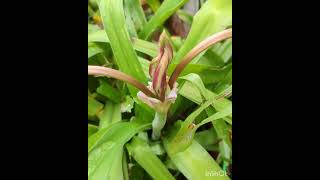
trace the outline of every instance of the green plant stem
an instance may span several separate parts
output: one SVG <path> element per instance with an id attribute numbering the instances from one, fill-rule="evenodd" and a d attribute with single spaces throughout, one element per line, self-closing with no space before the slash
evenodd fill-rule
<path id="1" fill-rule="evenodd" d="M 155 115 L 155 117 L 152 123 L 152 130 L 153 128 L 152 135 L 152 139 L 154 140 L 158 140 L 160 137 L 162 128 L 163 128 L 166 122 L 167 116 L 167 112 L 156 112 Z"/>
<path id="2" fill-rule="evenodd" d="M 123 173 L 124 180 L 129 180 L 128 165 L 127 161 L 127 157 L 125 151 L 123 153 L 122 165 Z"/>

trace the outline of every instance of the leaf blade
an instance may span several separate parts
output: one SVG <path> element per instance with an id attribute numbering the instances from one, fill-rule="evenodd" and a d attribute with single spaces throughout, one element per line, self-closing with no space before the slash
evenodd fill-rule
<path id="1" fill-rule="evenodd" d="M 139 34 L 139 37 L 143 39 L 147 39 L 155 29 L 164 23 L 164 21 L 168 19 L 171 15 L 175 13 L 177 9 L 178 9 L 185 4 L 188 0 L 165 0 L 161 5 L 154 15 L 147 23 L 143 28 Z"/>
<path id="2" fill-rule="evenodd" d="M 109 37 L 110 43 L 114 56 L 114 58 L 121 71 L 132 76 L 141 82 L 146 83 L 147 79 L 143 72 L 142 68 L 138 60 L 138 58 L 134 50 L 131 42 L 129 36 L 128 31 L 126 27 L 123 6 L 123 0 L 119 0 L 115 1 L 111 0 L 100 0 L 99 4 L 99 8 L 105 29 L 106 33 Z M 138 90 L 134 88 L 130 85 L 128 85 L 130 93 L 135 98 Z"/>
<path id="3" fill-rule="evenodd" d="M 193 140 L 191 144 L 187 149 L 183 151 L 178 153 L 172 154 L 168 148 L 167 147 L 166 149 L 170 158 L 178 169 L 180 170 L 187 179 L 200 180 L 228 180 L 231 179 L 227 176 L 211 176 L 207 174 L 214 173 L 218 173 L 223 171 L 215 161 L 208 153 L 199 143 L 194 140 Z M 165 147 L 166 147 L 166 143 L 165 142 Z"/>
<path id="4" fill-rule="evenodd" d="M 126 145 L 127 149 L 128 149 L 130 154 L 132 154 L 133 158 L 147 171 L 150 176 L 157 180 L 174 180 L 174 178 L 159 158 L 154 154 L 152 150 L 146 142 L 137 137 L 134 137 L 130 143 Z"/>
<path id="5" fill-rule="evenodd" d="M 201 8 L 194 17 L 190 31 L 187 38 L 184 43 L 175 56 L 172 62 L 175 63 L 179 63 L 182 58 L 194 47 L 201 41 L 207 37 L 224 29 L 228 26 L 232 24 L 232 4 L 231 0 L 208 0 Z M 202 53 L 195 58 L 198 59 L 205 53 Z"/>

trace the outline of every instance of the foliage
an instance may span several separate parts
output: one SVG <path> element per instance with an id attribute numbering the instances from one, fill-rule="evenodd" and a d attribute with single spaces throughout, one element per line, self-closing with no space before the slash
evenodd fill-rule
<path id="1" fill-rule="evenodd" d="M 156 179 L 162 180 L 181 179 L 199 179 L 226 180 L 232 178 L 231 168 L 232 162 L 232 39 L 220 40 L 195 54 L 181 71 L 174 88 L 167 83 L 170 77 L 193 49 L 198 47 L 207 38 L 228 28 L 232 27 L 232 5 L 231 0 L 212 0 L 202 1 L 198 11 L 193 18 L 183 7 L 187 0 L 88 0 L 88 67 L 103 67 L 111 70 L 108 75 L 96 68 L 94 72 L 89 72 L 88 81 L 88 179 L 93 180 L 122 180 L 135 179 L 139 180 Z M 130 77 L 118 80 L 122 74 L 114 75 L 111 69 L 118 70 Z M 141 86 L 151 89 L 152 96 L 145 91 L 141 90 Z M 162 73 L 164 81 L 158 80 L 157 69 Z M 184 29 L 187 33 L 186 37 L 176 29 Z M 185 29 L 186 25 L 191 25 L 191 29 Z M 156 93 L 161 89 L 161 97 Z M 161 128 L 155 122 L 162 123 Z M 157 129 L 157 137 L 153 134 Z M 172 25 L 171 21 L 179 22 Z M 153 105 L 150 101 L 159 103 Z M 143 91 L 145 96 L 141 97 Z"/>

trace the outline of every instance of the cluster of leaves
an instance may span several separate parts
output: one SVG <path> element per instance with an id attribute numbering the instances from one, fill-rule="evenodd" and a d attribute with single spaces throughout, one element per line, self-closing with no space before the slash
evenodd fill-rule
<path id="1" fill-rule="evenodd" d="M 88 76 L 88 176 L 90 180 L 121 179 L 192 179 L 231 179 L 232 151 L 232 99 L 231 95 L 232 83 L 232 40 L 229 39 L 215 45 L 201 53 L 188 64 L 178 79 L 178 96 L 175 103 L 170 107 L 167 123 L 163 130 L 161 139 L 156 141 L 151 139 L 151 125 L 155 114 L 153 110 L 137 98 L 138 89 L 121 81 L 106 77 Z M 120 70 L 145 84 L 150 81 L 149 68 L 150 60 L 158 55 L 158 34 L 164 30 L 170 33 L 170 39 L 174 52 L 173 59 L 168 69 L 169 76 L 185 55 L 200 42 L 211 35 L 232 26 L 231 0 L 201 0 L 195 16 L 190 15 L 185 9 L 187 3 L 191 3 L 196 1 L 178 0 L 89 0 L 88 7 L 88 64 L 102 66 Z M 176 29 L 184 29 L 187 33 L 187 38 L 183 37 Z M 226 171 L 228 176 L 211 174 L 220 171 Z M 172 25 L 168 21 L 179 21 Z"/>

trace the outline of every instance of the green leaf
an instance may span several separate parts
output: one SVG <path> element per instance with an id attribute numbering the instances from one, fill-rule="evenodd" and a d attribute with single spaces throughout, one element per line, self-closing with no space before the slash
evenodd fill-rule
<path id="1" fill-rule="evenodd" d="M 95 13 L 91 6 L 88 5 L 88 13 L 91 18 L 93 17 Z"/>
<path id="2" fill-rule="evenodd" d="M 197 63 L 198 64 L 203 64 L 210 65 L 214 67 L 223 67 L 225 64 L 222 58 L 223 57 L 220 57 L 217 53 L 212 50 L 212 48 L 210 49 L 208 49 L 205 53 L 199 60 Z"/>
<path id="3" fill-rule="evenodd" d="M 180 95 L 179 94 L 174 104 L 173 103 L 169 109 L 168 115 L 168 119 L 175 118 L 176 118 L 177 114 L 181 114 L 182 113 L 193 105 L 194 103 L 184 97 Z"/>
<path id="4" fill-rule="evenodd" d="M 164 155 L 166 153 L 161 143 L 162 142 L 153 142 L 155 143 L 151 143 L 150 146 L 150 147 L 154 154 L 158 155 L 159 156 Z"/>
<path id="5" fill-rule="evenodd" d="M 197 127 L 198 127 L 209 122 L 213 122 L 213 123 L 215 127 L 219 124 L 217 122 L 216 124 L 214 120 L 218 120 L 226 117 L 231 115 L 232 113 L 232 111 L 231 106 L 229 106 L 227 107 L 222 111 L 219 111 L 215 113 L 207 113 L 208 115 L 210 114 L 211 116 L 205 119 L 198 124 L 197 123 Z"/>
<path id="6" fill-rule="evenodd" d="M 215 99 L 211 99 L 213 100 L 209 100 L 204 103 L 197 109 L 193 112 L 182 122 L 180 121 L 176 122 L 174 128 L 170 131 L 168 136 L 167 137 L 167 146 L 172 154 L 180 152 L 185 150 L 192 142 L 196 129 L 201 126 L 195 125 L 192 123 L 195 121 L 196 117 L 200 115 L 202 111 L 209 107 L 212 103 L 216 101 Z"/>
<path id="7" fill-rule="evenodd" d="M 139 61 L 147 78 L 150 79 L 151 79 L 149 72 L 149 69 L 150 61 L 144 58 L 140 57 L 138 57 L 139 59 Z"/>
<path id="8" fill-rule="evenodd" d="M 216 100 L 212 105 L 206 109 L 207 115 L 210 116 L 195 127 L 197 128 L 202 125 L 211 121 L 217 133 L 219 138 L 221 138 L 223 141 L 219 143 L 219 147 L 221 151 L 222 155 L 225 159 L 230 159 L 231 157 L 231 146 L 232 144 L 230 138 L 230 132 L 228 127 L 225 121 L 225 117 L 232 117 L 232 103 L 228 100 L 224 98 L 219 99 L 221 100 Z M 200 78 L 197 74 L 190 74 L 188 75 L 180 78 L 186 80 L 190 82 L 193 86 L 197 87 L 198 91 L 201 95 L 204 100 L 208 100 L 217 96 L 212 92 L 206 89 Z"/>
<path id="9" fill-rule="evenodd" d="M 132 109 L 134 104 L 134 100 L 129 96 L 126 96 L 125 99 L 126 100 L 121 103 L 121 110 L 122 114 L 124 112 L 131 112 Z"/>
<path id="10" fill-rule="evenodd" d="M 179 90 L 179 94 L 184 97 L 197 104 L 201 104 L 203 102 L 203 98 L 200 92 L 196 86 L 195 86 L 190 82 L 187 81 L 185 82 L 181 86 Z"/>
<path id="11" fill-rule="evenodd" d="M 89 137 L 93 134 L 98 131 L 98 127 L 94 125 L 90 124 L 88 124 L 88 137 Z"/>
<path id="12" fill-rule="evenodd" d="M 153 119 L 155 114 L 154 110 L 150 108 L 150 107 L 143 103 L 136 103 L 135 106 L 135 114 L 136 118 L 143 122 L 146 122 L 151 123 Z M 136 102 L 138 102 L 137 100 Z"/>
<path id="13" fill-rule="evenodd" d="M 131 42 L 129 36 L 126 26 L 123 8 L 123 1 L 121 0 L 113 1 L 115 0 L 100 0 L 99 4 L 99 8 L 105 29 L 106 32 L 109 38 L 111 47 L 114 55 L 115 60 L 121 71 L 130 75 L 140 81 L 146 84 L 147 79 L 143 72 L 142 68 L 138 60 L 138 58 L 134 50 Z M 128 85 L 130 93 L 135 98 L 138 90 L 130 85 Z"/>
<path id="14" fill-rule="evenodd" d="M 186 24 L 191 25 L 193 20 L 193 16 L 182 10 L 178 10 L 177 13 L 178 17 L 186 23 Z"/>
<path id="15" fill-rule="evenodd" d="M 104 143 L 98 148 L 94 150 L 89 154 L 88 159 L 88 179 L 93 180 L 99 180 L 103 179 L 110 180 L 117 179 L 122 180 L 123 178 L 122 163 L 123 147 L 119 145 L 115 145 L 114 143 Z M 112 166 L 109 165 L 112 164 Z"/>
<path id="16" fill-rule="evenodd" d="M 121 107 L 120 103 L 118 103 L 116 104 L 109 101 L 105 104 L 104 110 L 99 114 L 100 123 L 99 124 L 99 129 L 102 129 L 108 127 L 112 124 L 113 124 L 122 120 L 121 115 Z"/>
<path id="17" fill-rule="evenodd" d="M 232 125 L 232 102 L 226 98 L 217 98 L 232 89 L 232 40 L 228 39 L 213 46 L 196 57 L 184 70 L 178 80 L 179 88 L 179 93 L 175 103 L 171 107 L 168 113 L 168 122 L 165 126 L 161 140 L 157 141 L 149 140 L 151 125 L 155 112 L 136 97 L 137 89 L 114 80 L 92 76 L 88 76 L 88 116 L 89 120 L 88 129 L 88 179 L 92 180 L 109 179 L 123 180 L 176 179 L 180 179 L 184 175 L 185 179 L 199 179 L 227 180 L 229 177 L 214 176 L 215 172 L 221 173 L 221 169 L 225 170 L 232 161 L 232 144 L 230 140 L 230 136 Z M 145 84 L 150 81 L 149 70 L 150 60 L 159 54 L 159 48 L 157 44 L 148 40 L 154 32 L 161 28 L 165 28 L 165 21 L 175 13 L 187 24 L 192 26 L 190 33 L 186 40 L 182 37 L 174 36 L 169 37 L 173 46 L 175 62 L 170 63 L 168 74 L 169 75 L 182 58 L 197 44 L 205 38 L 231 25 L 231 0 L 205 0 L 201 1 L 201 9 L 194 18 L 180 9 L 188 0 L 146 0 L 150 8 L 142 10 L 139 0 L 97 0 L 97 8 L 91 5 L 90 14 L 95 16 L 100 15 L 104 27 L 91 24 L 93 18 L 88 18 L 88 64 L 114 68 L 134 77 Z M 219 153 L 217 160 L 213 159 L 207 151 L 215 151 Z M 203 126 L 206 123 L 213 123 L 213 127 L 209 129 Z M 146 16 L 150 21 L 146 22 Z"/>
<path id="18" fill-rule="evenodd" d="M 230 70 L 233 67 L 230 65 L 228 65 L 221 68 L 218 68 L 211 65 L 199 64 L 191 64 L 187 65 L 180 75 L 181 76 L 183 76 L 191 73 L 195 73 L 199 75 L 203 81 L 204 84 L 211 84 L 216 83 L 223 80 L 228 74 Z M 177 64 L 173 63 L 169 66 L 168 73 L 169 71 L 169 75 L 175 68 Z"/>
<path id="19" fill-rule="evenodd" d="M 88 152 L 90 152 L 96 147 L 106 142 L 110 142 L 124 145 L 124 143 L 125 143 L 131 139 L 135 134 L 143 130 L 150 129 L 151 127 L 151 122 L 141 122 L 137 119 L 133 120 L 135 121 L 127 122 L 120 122 L 113 124 L 107 128 L 101 129 L 90 137 L 88 140 Z"/>
<path id="20" fill-rule="evenodd" d="M 166 140 L 164 144 L 170 158 L 178 169 L 179 169 L 187 179 L 198 180 L 228 180 L 231 179 L 227 176 L 218 176 L 220 175 L 212 176 L 212 175 L 221 173 L 222 175 L 222 170 L 218 164 L 215 161 L 208 153 L 199 143 L 194 140 L 193 140 L 191 144 L 188 148 L 181 152 L 172 154 L 170 150 L 167 145 Z"/>
<path id="21" fill-rule="evenodd" d="M 100 29 L 98 25 L 94 24 L 89 24 L 88 22 L 88 33 L 90 33 L 96 31 Z"/>
<path id="22" fill-rule="evenodd" d="M 93 43 L 89 43 L 88 46 L 88 58 L 90 58 L 98 54 L 103 52 L 103 49 L 95 44 Z"/>
<path id="23" fill-rule="evenodd" d="M 139 34 L 139 37 L 142 39 L 147 39 L 156 28 L 160 26 L 173 14 L 182 6 L 189 0 L 165 0 L 161 5 L 154 15 L 147 23 L 143 28 Z"/>
<path id="24" fill-rule="evenodd" d="M 208 151 L 216 151 L 220 150 L 217 148 L 219 148 L 217 143 L 219 140 L 217 136 L 217 135 L 216 131 L 212 128 L 207 130 L 197 132 L 195 133 L 194 140 L 195 140 Z"/>
<path id="25" fill-rule="evenodd" d="M 173 163 L 171 159 L 168 159 L 164 162 L 165 164 L 168 169 L 178 171 L 178 170 L 174 163 Z"/>
<path id="26" fill-rule="evenodd" d="M 136 163 L 131 165 L 133 166 L 130 169 L 130 177 L 129 175 L 130 180 L 143 180 L 147 179 L 148 180 L 148 178 L 146 178 L 148 174 L 146 173 L 145 173 L 144 169 L 138 164 Z"/>
<path id="27" fill-rule="evenodd" d="M 232 144 L 231 142 L 229 129 L 225 121 L 222 119 L 220 118 L 227 116 L 227 115 L 232 112 L 224 111 L 223 113 L 222 111 L 215 113 L 214 114 L 215 111 L 213 107 L 208 107 L 210 108 L 206 109 L 208 116 L 211 116 L 203 121 L 203 123 L 206 123 L 212 121 L 213 126 L 217 133 L 218 137 L 222 139 L 222 140 L 223 141 L 219 142 L 220 156 L 221 154 L 223 158 L 227 160 L 230 160 L 231 156 L 231 152 Z"/>
<path id="28" fill-rule="evenodd" d="M 128 170 L 127 155 L 125 151 L 124 150 L 123 157 L 122 166 L 123 170 L 124 180 L 129 180 L 129 174 Z"/>
<path id="29" fill-rule="evenodd" d="M 205 4 L 201 8 L 193 18 L 193 22 L 189 33 L 187 38 L 183 46 L 179 50 L 175 56 L 172 62 L 175 63 L 179 63 L 181 60 L 190 50 L 207 37 L 221 31 L 232 24 L 232 0 L 207 0 Z M 205 53 L 201 53 L 197 58 L 198 58 Z"/>
<path id="30" fill-rule="evenodd" d="M 103 104 L 93 98 L 89 96 L 88 97 L 88 118 L 90 119 L 94 119 L 103 108 Z"/>
<path id="31" fill-rule="evenodd" d="M 231 69 L 223 80 L 218 83 L 217 85 L 214 89 L 215 92 L 220 93 L 228 89 L 228 88 L 232 88 L 232 69 Z"/>
<path id="32" fill-rule="evenodd" d="M 96 92 L 106 97 L 112 101 L 116 103 L 120 103 L 121 99 L 121 95 L 119 91 L 120 90 L 118 90 L 114 88 L 107 82 L 103 79 L 99 79 L 100 86 L 97 88 Z"/>
<path id="33" fill-rule="evenodd" d="M 89 0 L 89 4 L 94 8 L 98 7 L 97 6 L 97 0 Z"/>
<path id="34" fill-rule="evenodd" d="M 171 39 L 172 44 L 175 51 L 177 51 L 179 48 L 180 50 L 180 48 L 183 44 L 183 39 L 182 41 L 181 37 L 177 36 L 172 36 Z"/>
<path id="35" fill-rule="evenodd" d="M 89 152 L 88 161 L 88 178 L 93 180 L 108 179 L 112 180 L 115 179 L 123 180 L 122 163 L 123 147 L 125 143 L 131 139 L 135 134 L 143 130 L 151 128 L 151 123 L 144 123 L 136 119 L 131 122 L 119 122 L 112 125 L 107 128 L 101 129 L 93 135 L 89 137 L 88 142 L 88 154 Z"/>
<path id="36" fill-rule="evenodd" d="M 156 12 L 160 6 L 160 1 L 158 0 L 146 0 L 147 4 L 149 5 L 153 12 Z"/>
<path id="37" fill-rule="evenodd" d="M 138 31 L 146 24 L 146 18 L 144 14 L 143 10 L 140 4 L 140 0 L 124 0 L 125 8 L 127 8 L 127 9 L 130 14 L 130 16 L 135 27 L 135 30 Z"/>
<path id="38" fill-rule="evenodd" d="M 205 87 L 201 79 L 197 74 L 192 73 L 182 77 L 179 78 L 187 80 L 180 89 L 179 94 L 180 94 L 190 100 L 198 104 L 200 104 L 207 99 L 209 99 L 214 98 L 218 96 L 217 94 L 205 88 Z M 229 100 L 225 98 L 221 98 L 220 100 L 213 104 L 213 106 L 217 111 L 224 111 L 225 108 L 228 108 L 232 107 L 232 102 Z"/>
<path id="39" fill-rule="evenodd" d="M 145 170 L 153 179 L 158 180 L 173 180 L 175 179 L 170 173 L 166 167 L 162 162 L 153 152 L 153 151 L 146 142 L 137 137 L 134 137 L 131 142 L 131 143 L 127 144 L 126 146 L 129 152 L 132 156 Z"/>
<path id="40" fill-rule="evenodd" d="M 129 11 L 127 7 L 125 6 L 124 5 L 125 20 L 127 28 L 129 35 L 131 38 L 134 37 L 138 37 L 138 36 L 134 23 L 132 19 Z"/>
<path id="41" fill-rule="evenodd" d="M 133 48 L 137 51 L 141 52 L 147 55 L 154 57 L 158 54 L 158 49 L 159 49 L 157 44 L 143 40 L 136 38 L 132 38 Z M 103 30 L 99 30 L 88 34 L 88 43 L 93 42 L 98 42 L 109 43 L 110 41 L 105 31 Z"/>
<path id="42" fill-rule="evenodd" d="M 180 89 L 179 94 L 180 94 L 193 101 L 198 104 L 199 104 L 205 100 L 210 100 L 208 99 L 216 98 L 218 95 L 211 91 L 205 88 L 205 87 L 200 77 L 196 74 L 192 73 L 188 75 L 180 78 L 189 81 L 184 83 L 183 87 Z M 232 106 L 232 102 L 229 100 L 225 98 L 221 98 L 213 104 L 213 107 L 218 111 L 223 111 L 221 112 L 227 111 L 225 110 L 231 111 Z M 232 113 L 228 116 L 232 117 Z"/>
<path id="43" fill-rule="evenodd" d="M 148 55 L 152 57 L 154 57 L 158 55 L 158 49 L 159 49 L 158 45 L 151 42 L 150 42 L 143 40 L 135 38 L 133 38 L 133 41 L 135 50 L 136 50 L 143 53 Z"/>
<path id="44" fill-rule="evenodd" d="M 93 42 L 102 42 L 109 43 L 110 41 L 105 31 L 106 30 L 100 30 L 98 29 L 89 33 L 88 34 L 88 43 Z"/>
<path id="45" fill-rule="evenodd" d="M 226 63 L 227 63 L 230 59 L 232 55 L 232 39 L 228 39 L 226 40 L 225 41 L 225 42 L 220 43 L 213 47 L 212 50 L 214 52 L 219 56 L 221 57 L 225 64 Z"/>

